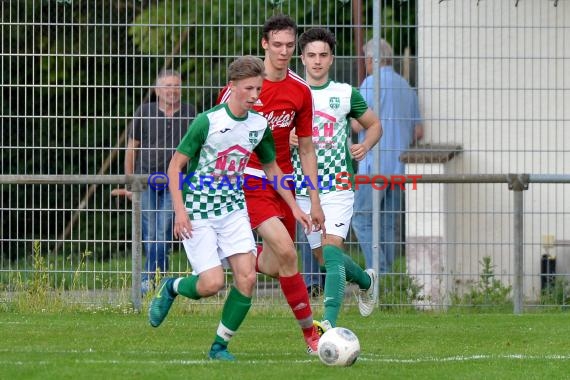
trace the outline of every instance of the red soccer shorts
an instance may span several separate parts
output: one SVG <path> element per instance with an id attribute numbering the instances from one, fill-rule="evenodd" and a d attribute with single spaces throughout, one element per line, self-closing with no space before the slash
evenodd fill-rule
<path id="1" fill-rule="evenodd" d="M 252 228 L 255 229 L 265 221 L 272 217 L 279 217 L 289 233 L 292 240 L 295 241 L 296 233 L 296 220 L 290 208 L 285 201 L 269 183 L 258 177 L 244 175 L 244 190 L 247 208 Z M 294 197 L 295 195 L 294 183 L 290 182 L 288 188 L 290 188 Z"/>

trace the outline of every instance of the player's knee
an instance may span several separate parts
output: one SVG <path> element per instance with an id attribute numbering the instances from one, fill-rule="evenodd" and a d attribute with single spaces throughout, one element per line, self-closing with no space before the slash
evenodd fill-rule
<path id="1" fill-rule="evenodd" d="M 289 247 L 283 251 L 282 260 L 283 261 L 287 263 L 297 263 L 297 252 L 294 247 L 295 246 L 290 246 L 292 247 Z"/>
<path id="2" fill-rule="evenodd" d="M 224 288 L 225 284 L 224 278 L 213 277 L 204 280 L 200 285 L 200 292 L 202 296 L 206 297 L 214 295 Z"/>
<path id="3" fill-rule="evenodd" d="M 244 294 L 251 294 L 255 286 L 256 280 L 256 272 L 252 272 L 242 277 L 241 277 L 239 283 L 236 278 L 236 285 L 240 291 Z"/>
<path id="4" fill-rule="evenodd" d="M 292 241 L 288 239 L 282 239 L 284 240 L 277 241 L 272 244 L 271 249 L 272 253 L 275 257 L 277 262 L 278 262 L 282 265 L 286 263 L 297 263 L 297 252 L 294 245 Z"/>
<path id="5" fill-rule="evenodd" d="M 240 277 L 236 277 L 236 282 L 239 284 L 243 284 L 243 286 L 247 288 L 252 287 L 255 285 L 256 279 L 256 273 L 253 271 L 251 271 L 247 273 L 239 276 Z"/>

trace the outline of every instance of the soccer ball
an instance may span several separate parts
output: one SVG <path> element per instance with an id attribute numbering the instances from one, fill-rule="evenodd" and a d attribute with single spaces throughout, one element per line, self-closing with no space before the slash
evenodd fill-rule
<path id="1" fill-rule="evenodd" d="M 321 337 L 318 344 L 318 356 L 323 363 L 329 366 L 345 366 L 345 367 L 353 365 L 360 353 L 360 344 L 357 336 L 349 329 L 341 327 L 336 327 L 326 331 Z"/>

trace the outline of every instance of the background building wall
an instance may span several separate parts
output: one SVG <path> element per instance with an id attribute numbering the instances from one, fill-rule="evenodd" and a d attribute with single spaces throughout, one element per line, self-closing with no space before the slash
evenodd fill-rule
<path id="1" fill-rule="evenodd" d="M 570 89 L 570 32 L 568 28 L 570 17 L 570 3 L 563 1 L 527 1 L 502 0 L 486 1 L 433 1 L 419 1 L 418 18 L 418 83 L 421 106 L 426 126 L 426 141 L 432 143 L 461 144 L 465 151 L 447 165 L 447 172 L 471 174 L 515 173 L 564 174 L 570 171 L 568 144 L 570 133 L 568 128 Z M 447 185 L 455 194 L 454 201 L 445 212 L 455 215 L 455 242 L 449 254 L 455 256 L 455 267 L 450 269 L 463 275 L 457 277 L 457 284 L 469 283 L 478 274 L 474 269 L 483 256 L 490 255 L 497 266 L 497 273 L 512 274 L 512 219 L 509 214 L 512 209 L 512 192 L 504 185 Z M 557 239 L 568 239 L 568 212 L 570 205 L 562 185 L 531 184 L 529 190 L 524 192 L 524 208 L 525 214 L 524 245 L 525 296 L 536 297 L 540 288 L 539 276 L 542 235 L 551 234 Z"/>

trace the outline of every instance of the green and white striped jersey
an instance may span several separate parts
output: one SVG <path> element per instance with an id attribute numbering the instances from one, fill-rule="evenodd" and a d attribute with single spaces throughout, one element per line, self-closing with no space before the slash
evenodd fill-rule
<path id="1" fill-rule="evenodd" d="M 271 132 L 268 128 L 266 119 L 254 111 L 249 111 L 245 117 L 239 118 L 232 114 L 226 102 L 198 115 L 176 150 L 190 158 L 188 172 L 180 175 L 180 184 L 182 188 L 185 205 L 191 220 L 200 219 L 205 219 L 226 214 L 232 211 L 245 208 L 245 200 L 243 190 L 243 173 L 252 151 L 256 153 L 263 164 L 269 163 L 275 159 L 275 146 Z"/>
<path id="2" fill-rule="evenodd" d="M 317 188 L 321 194 L 337 190 L 343 186 L 336 180 L 338 174 L 345 173 L 354 174 L 351 157 L 349 150 L 348 139 L 350 135 L 350 126 L 347 118 L 358 118 L 364 114 L 368 108 L 367 104 L 357 89 L 345 83 L 340 83 L 330 80 L 326 84 L 319 86 L 311 86 L 315 109 L 312 132 L 312 140 L 316 150 L 318 169 L 318 184 L 311 184 L 309 179 L 302 174 L 298 149 L 294 147 L 292 153 L 293 164 L 295 169 L 296 187 L 297 195 L 308 196 L 307 186 Z"/>

